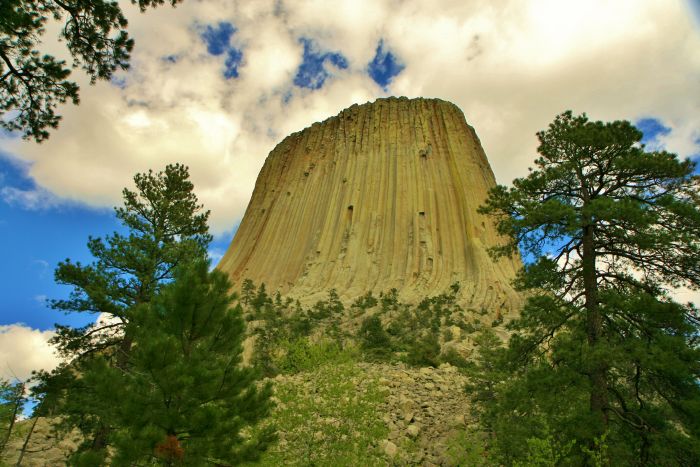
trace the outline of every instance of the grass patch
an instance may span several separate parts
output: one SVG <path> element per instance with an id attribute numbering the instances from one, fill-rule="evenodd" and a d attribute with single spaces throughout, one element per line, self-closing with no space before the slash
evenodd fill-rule
<path id="1" fill-rule="evenodd" d="M 359 465 L 387 465 L 387 460 L 378 445 L 378 441 L 386 437 L 388 430 L 378 415 L 378 405 L 384 401 L 385 395 L 376 381 L 369 381 L 356 365 L 348 361 L 340 363 L 325 363 L 311 371 L 300 373 L 291 378 L 281 378 L 275 385 L 275 395 L 279 402 L 269 422 L 278 429 L 279 439 L 262 457 L 256 465 L 272 466 L 289 465 L 342 466 Z"/>

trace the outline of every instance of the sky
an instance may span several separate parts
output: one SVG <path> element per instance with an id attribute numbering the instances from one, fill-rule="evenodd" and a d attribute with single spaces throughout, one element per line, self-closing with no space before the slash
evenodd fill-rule
<path id="1" fill-rule="evenodd" d="M 628 119 L 640 126 L 648 148 L 669 150 L 683 157 L 700 158 L 700 0 L 529 0 L 337 0 L 186 0 L 176 8 L 164 7 L 142 13 L 128 2 L 122 3 L 135 44 L 130 69 L 92 87 L 78 70 L 72 75 L 81 85 L 81 105 L 61 107 L 63 121 L 47 142 L 36 144 L 8 134 L 0 135 L 0 284 L 0 376 L 26 378 L 32 369 L 51 368 L 57 361 L 47 343 L 55 323 L 82 325 L 95 317 L 66 316 L 46 308 L 46 299 L 65 297 L 69 290 L 52 282 L 56 263 L 67 258 L 89 263 L 88 236 L 102 236 L 120 228 L 111 208 L 121 202 L 121 188 L 130 186 L 133 175 L 177 161 L 188 165 L 200 201 L 212 212 L 210 227 L 216 238 L 209 252 L 214 262 L 224 253 L 243 214 L 265 157 L 285 136 L 338 113 L 346 107 L 385 96 L 436 97 L 457 103 L 479 136 L 499 182 L 507 184 L 515 177 L 525 175 L 535 156 L 536 132 L 547 127 L 557 113 L 570 109 L 596 120 Z M 43 51 L 68 59 L 62 44 L 55 41 L 58 25 L 48 25 Z M 682 297 L 697 300 L 689 291 Z"/>

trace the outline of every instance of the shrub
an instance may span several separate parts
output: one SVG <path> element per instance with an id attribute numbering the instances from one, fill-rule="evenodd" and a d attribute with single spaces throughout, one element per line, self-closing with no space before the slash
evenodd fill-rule
<path id="1" fill-rule="evenodd" d="M 287 373 L 295 373 L 309 371 L 329 363 L 336 364 L 351 362 L 355 357 L 352 347 L 342 347 L 338 342 L 325 340 L 313 344 L 308 338 L 298 338 L 291 341 L 282 342 L 281 344 L 285 352 L 278 366 L 281 371 Z"/>
<path id="2" fill-rule="evenodd" d="M 380 318 L 376 315 L 365 318 L 358 333 L 361 347 L 365 354 L 371 358 L 387 358 L 391 350 L 391 341 L 388 334 L 383 327 Z"/>
<path id="3" fill-rule="evenodd" d="M 432 366 L 437 367 L 439 363 L 438 357 L 440 353 L 440 347 L 437 335 L 433 332 L 429 331 L 410 345 L 406 358 L 406 362 L 415 366 Z"/>

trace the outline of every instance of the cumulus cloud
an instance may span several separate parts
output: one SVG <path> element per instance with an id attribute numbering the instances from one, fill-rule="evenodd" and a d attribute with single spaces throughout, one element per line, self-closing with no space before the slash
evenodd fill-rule
<path id="1" fill-rule="evenodd" d="M 48 340 L 56 333 L 52 331 L 44 331 L 28 327 L 20 323 L 8 325 L 0 325 L 0 377 L 9 380 L 16 378 L 26 380 L 34 370 L 50 370 L 56 367 L 60 361 L 54 352 L 53 348 L 48 344 Z"/>
<path id="2" fill-rule="evenodd" d="M 700 73 L 700 32 L 683 1 L 653 0 L 588 1 L 538 0 L 529 1 L 443 0 L 435 3 L 418 0 L 244 0 L 206 0 L 142 13 L 126 6 L 135 43 L 131 70 L 115 82 L 83 87 L 80 107 L 64 106 L 62 127 L 43 145 L 6 139 L 1 142 L 18 158 L 31 164 L 30 173 L 44 193 L 3 193 L 31 205 L 32 199 L 50 194 L 100 207 L 120 203 L 120 191 L 136 173 L 177 161 L 189 165 L 199 197 L 212 212 L 213 232 L 228 231 L 243 215 L 258 172 L 267 154 L 285 135 L 333 115 L 349 105 L 387 95 L 439 97 L 458 104 L 477 131 L 500 183 L 525 174 L 536 152 L 535 132 L 544 128 L 561 111 L 587 112 L 591 118 L 602 120 L 656 118 L 671 130 L 658 138 L 659 144 L 685 157 L 699 153 L 700 115 L 695 97 Z M 295 85 L 308 43 L 322 58 L 319 89 Z M 392 54 L 400 71 L 389 80 L 373 79 L 369 70 L 379 51 Z M 222 46 L 211 53 L 211 41 L 203 40 L 202 31 L 219 32 Z M 236 50 L 233 62 L 227 50 Z"/>

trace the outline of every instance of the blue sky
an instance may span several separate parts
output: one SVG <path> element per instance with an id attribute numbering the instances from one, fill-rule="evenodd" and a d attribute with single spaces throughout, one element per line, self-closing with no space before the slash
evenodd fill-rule
<path id="1" fill-rule="evenodd" d="M 47 298 L 65 297 L 67 290 L 54 284 L 53 271 L 57 263 L 67 257 L 84 262 L 90 259 L 85 243 L 88 235 L 101 235 L 117 227 L 113 217 L 108 210 L 87 208 L 77 204 L 49 205 L 56 200 L 43 199 L 35 207 L 22 200 L 10 201 L 9 193 L 32 193 L 37 187 L 26 174 L 27 168 L 17 164 L 5 155 L 0 155 L 0 176 L 2 180 L 3 199 L 0 203 L 0 243 L 4 246 L 3 265 L 0 269 L 0 281 L 6 286 L 0 304 L 0 324 L 23 323 L 34 328 L 49 329 L 55 322 L 77 324 L 85 320 L 67 319 L 64 315 L 46 311 L 45 302 Z"/>
<path id="2" fill-rule="evenodd" d="M 68 258 L 75 262 L 89 263 L 93 260 L 86 245 L 89 236 L 99 237 L 118 231 L 123 232 L 122 227 L 114 215 L 113 209 L 89 207 L 81 203 L 69 202 L 46 195 L 36 203 L 19 198 L 22 194 L 36 194 L 37 186 L 27 174 L 28 167 L 17 163 L 6 155 L 0 154 L 0 243 L 3 247 L 3 262 L 0 271 L 0 281 L 3 285 L 3 293 L 0 302 L 0 325 L 22 323 L 30 327 L 43 330 L 52 329 L 55 323 L 79 326 L 94 321 L 94 317 L 78 314 L 68 315 L 49 309 L 46 303 L 47 299 L 66 298 L 71 288 L 55 284 L 53 273 L 58 263 Z M 233 236 L 233 231 L 216 237 L 210 248 L 212 259 L 218 259 L 224 253 Z"/>
<path id="3" fill-rule="evenodd" d="M 237 29 L 229 22 L 220 22 L 216 25 L 206 25 L 203 29 L 201 34 L 202 40 L 207 44 L 207 52 L 214 56 L 225 56 L 223 74 L 226 79 L 239 77 L 238 68 L 244 55 L 240 48 L 236 48 L 232 43 L 232 38 Z"/>
<path id="4" fill-rule="evenodd" d="M 393 78 L 400 74 L 405 67 L 395 55 L 390 51 L 385 49 L 385 45 L 382 38 L 377 46 L 375 56 L 368 66 L 368 73 L 373 80 L 384 89 L 387 89 Z"/>
<path id="5" fill-rule="evenodd" d="M 327 79 L 332 78 L 334 71 L 348 70 L 349 64 L 348 59 L 338 51 L 324 50 L 313 38 L 301 37 L 298 42 L 303 46 L 302 61 L 297 70 L 293 80 L 295 86 L 312 90 L 317 90 L 323 87 Z M 234 36 L 237 31 L 236 27 L 230 22 L 223 21 L 213 25 L 206 25 L 199 27 L 201 40 L 205 43 L 207 52 L 211 55 L 224 58 L 223 76 L 227 79 L 239 77 L 238 69 L 244 57 L 244 48 L 234 45 Z M 393 79 L 402 72 L 405 67 L 397 56 L 387 48 L 384 39 L 380 39 L 377 45 L 375 55 L 367 65 L 366 71 L 370 78 L 385 91 L 389 91 L 389 85 Z M 176 63 L 177 55 L 169 55 L 162 58 L 172 63 Z"/>
<path id="6" fill-rule="evenodd" d="M 303 55 L 302 62 L 299 67 L 293 81 L 294 85 L 303 88 L 314 90 L 320 89 L 332 74 L 329 70 L 333 67 L 338 70 L 348 69 L 348 61 L 341 53 L 321 51 L 316 43 L 311 39 L 303 37 L 299 40 L 303 47 Z"/>
<path id="7" fill-rule="evenodd" d="M 635 122 L 635 125 L 643 134 L 642 142 L 647 145 L 653 145 L 655 141 L 657 141 L 659 137 L 665 136 L 670 134 L 672 130 L 657 119 L 649 117 L 645 117 Z"/>

